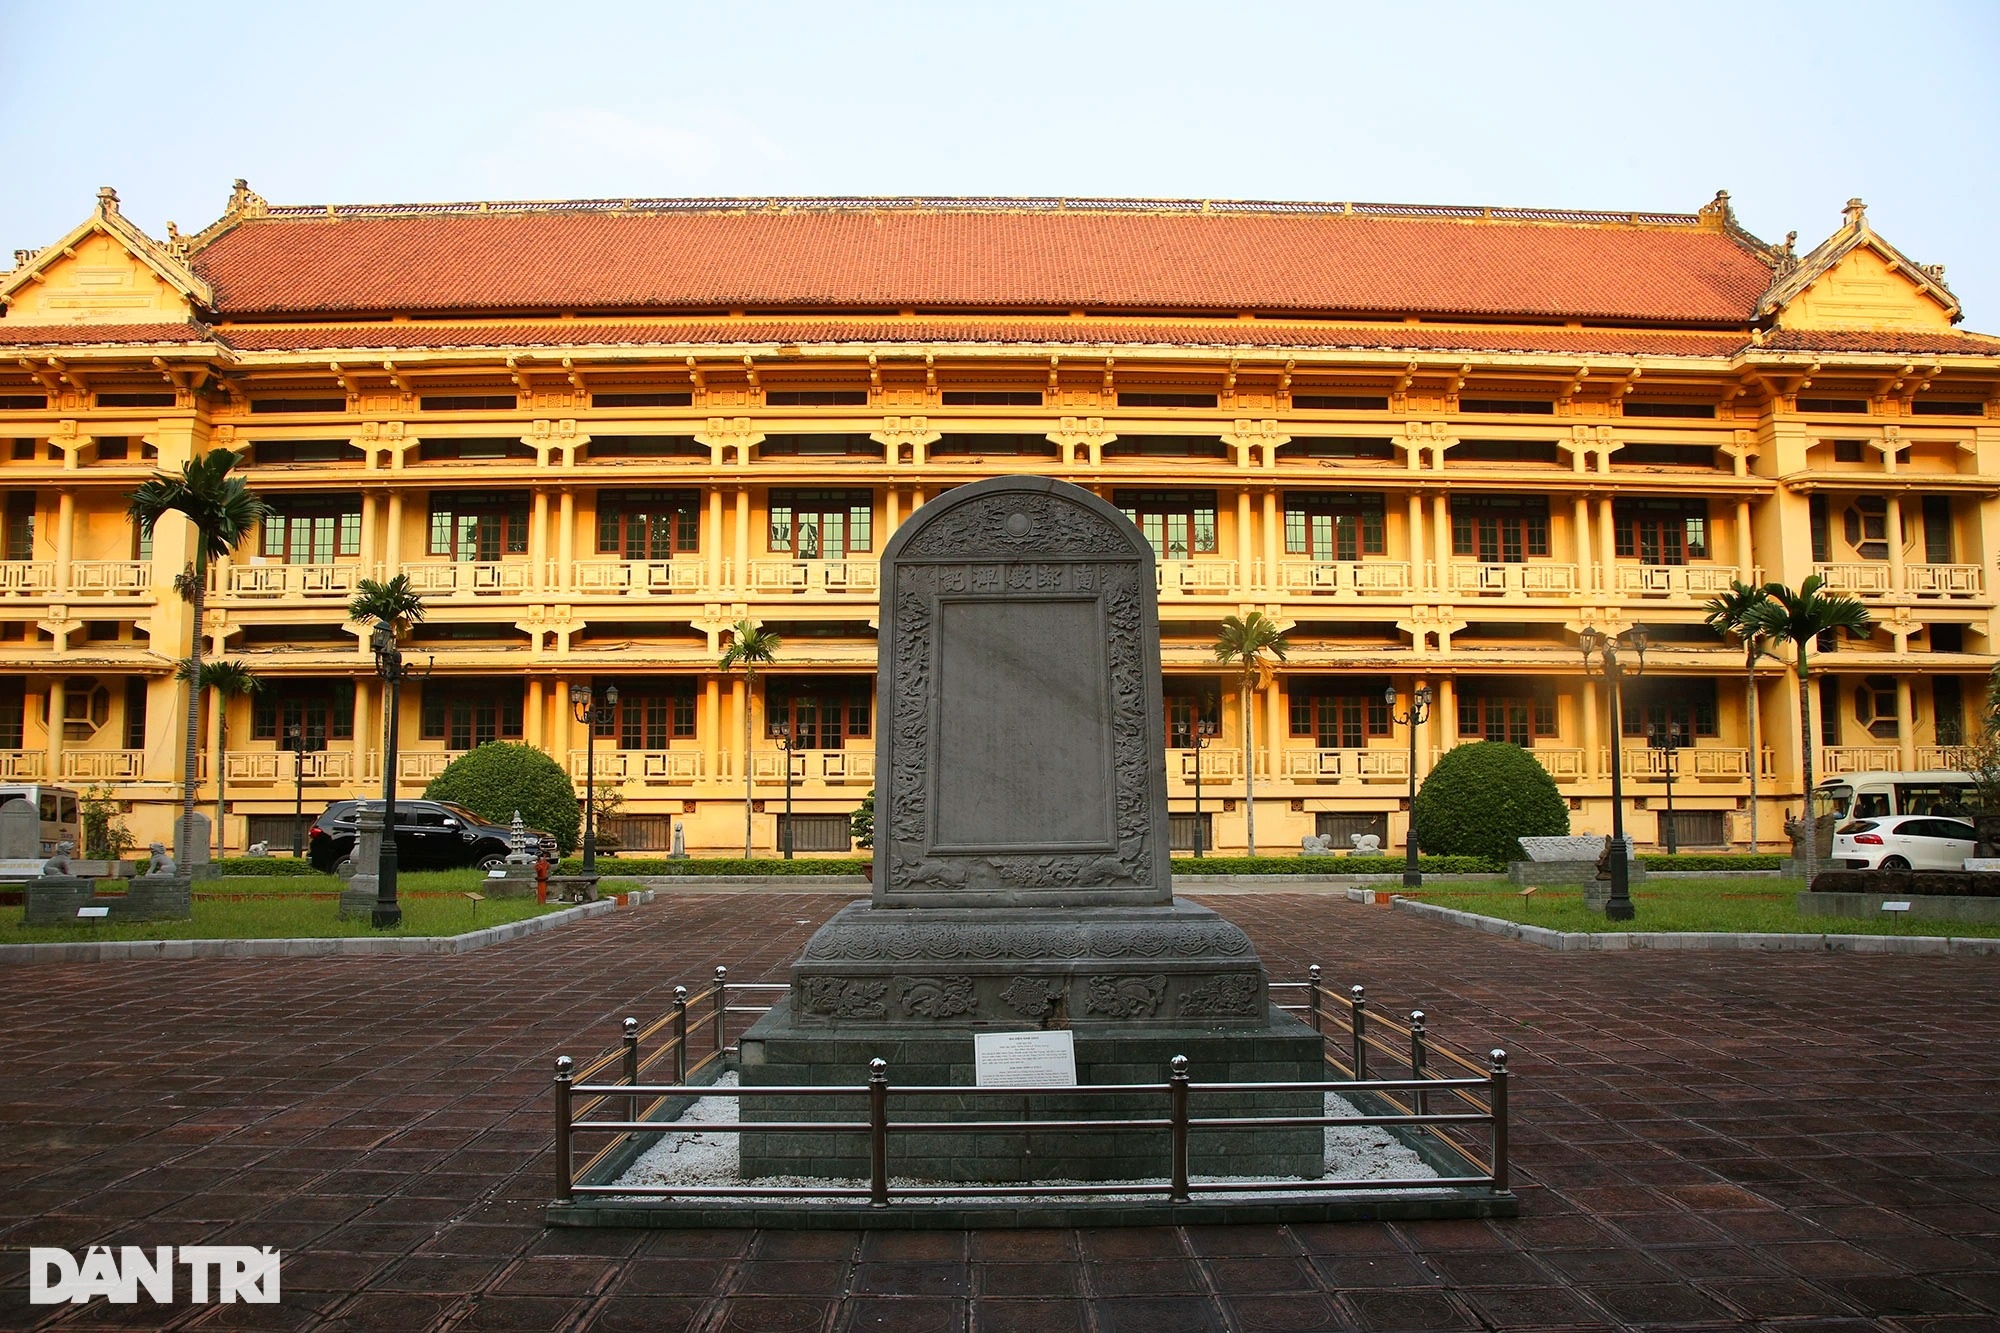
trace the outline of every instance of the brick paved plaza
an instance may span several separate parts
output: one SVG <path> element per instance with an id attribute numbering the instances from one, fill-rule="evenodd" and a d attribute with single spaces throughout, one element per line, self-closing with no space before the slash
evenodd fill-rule
<path id="1" fill-rule="evenodd" d="M 1426 1009 L 1435 1035 L 1471 1052 L 1501 1044 L 1513 1054 L 1518 1221 L 960 1233 L 640 1232 L 548 1230 L 551 1058 L 602 1050 L 626 1013 L 650 1019 L 724 962 L 737 980 L 776 980 L 813 928 L 846 899 L 822 894 L 682 896 L 464 956 L 18 966 L 0 973 L 7 1057 L 0 1130 L 0 1328 L 67 1326 L 342 1329 L 848 1330 L 1543 1329 L 1995 1330 L 2000 1319 L 2000 962 L 1967 958 L 1716 953 L 1560 954 L 1325 896 L 1250 894 L 1208 900 L 1250 931 L 1276 977 L 1300 977 L 1312 961 L 1388 1010 Z M 26 1290 L 26 1246 L 267 1244 L 285 1251 L 281 1306 L 30 1307 Z"/>

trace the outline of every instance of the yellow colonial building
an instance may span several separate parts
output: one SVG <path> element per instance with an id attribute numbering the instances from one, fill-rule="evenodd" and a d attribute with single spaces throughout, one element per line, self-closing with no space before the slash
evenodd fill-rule
<path id="1" fill-rule="evenodd" d="M 1371 831 L 1400 846 L 1412 743 L 1382 696 L 1428 684 L 1437 699 L 1413 746 L 1419 777 L 1446 748 L 1482 737 L 1523 744 L 1554 774 L 1581 832 L 1608 829 L 1610 756 L 1622 754 L 1631 830 L 1643 845 L 1662 835 L 1665 759 L 1648 729 L 1681 726 L 1674 798 L 1682 847 L 1745 845 L 1755 769 L 1765 846 L 1801 798 L 1801 716 L 1787 660 L 1757 666 L 1758 734 L 1751 735 L 1742 652 L 1705 628 L 1703 603 L 1736 580 L 1798 583 L 1813 572 L 1869 605 L 1877 628 L 1814 655 L 1816 772 L 1953 765 L 1995 659 L 1995 548 L 2000 536 L 2000 340 L 1966 333 L 1941 269 L 1913 262 L 1872 229 L 1858 200 L 1808 254 L 1743 232 L 1722 195 L 1694 214 L 1131 199 L 683 199 L 273 207 L 239 181 L 221 219 L 193 234 L 144 235 L 107 188 L 79 226 L 0 273 L 0 665 L 0 776 L 112 788 L 142 838 L 165 837 L 180 791 L 187 530 L 171 517 L 144 543 L 124 517 L 138 484 L 217 445 L 236 450 L 273 519 L 212 574 L 204 652 L 249 665 L 265 687 L 206 720 L 201 799 L 226 779 L 226 844 L 290 846 L 294 804 L 380 791 L 384 696 L 363 631 L 344 616 L 358 579 L 407 573 L 430 608 L 407 653 L 434 673 L 403 691 L 398 788 L 411 796 L 459 752 L 494 738 L 541 746 L 582 782 L 587 740 L 568 699 L 576 683 L 621 691 L 594 744 L 598 784 L 622 797 L 612 830 L 629 849 L 664 849 L 677 820 L 693 852 L 740 849 L 746 768 L 763 849 L 775 847 L 790 734 L 798 846 L 846 849 L 845 816 L 872 786 L 877 556 L 896 525 L 949 487 L 1000 473 L 1045 473 L 1085 486 L 1130 513 L 1158 550 L 1175 840 L 1193 844 L 1197 714 L 1222 721 L 1200 760 L 1211 847 L 1242 847 L 1245 769 L 1256 777 L 1260 846 Z M 1221 617 L 1258 610 L 1288 628 L 1292 650 L 1244 724 L 1233 679 L 1211 655 Z M 1638 625 L 1653 644 L 1616 727 L 1577 638 Z M 749 618 L 782 636 L 778 659 L 753 685 L 717 667 L 731 624 Z M 293 730 L 325 748 L 294 758 Z"/>

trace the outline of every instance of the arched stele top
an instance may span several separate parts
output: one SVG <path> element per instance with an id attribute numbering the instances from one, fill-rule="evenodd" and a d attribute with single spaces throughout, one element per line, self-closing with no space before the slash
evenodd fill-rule
<path id="1" fill-rule="evenodd" d="M 882 555 L 875 902 L 903 906 L 1145 905 L 1171 903 L 1156 584 L 1151 546 L 1118 510 L 1080 487 L 1042 477 L 1007 477 L 956 488 L 916 511 Z"/>

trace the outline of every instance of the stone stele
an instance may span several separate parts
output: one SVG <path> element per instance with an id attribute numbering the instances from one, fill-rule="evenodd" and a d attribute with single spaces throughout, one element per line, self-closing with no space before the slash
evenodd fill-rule
<path id="1" fill-rule="evenodd" d="M 859 1086 L 876 1056 L 888 1061 L 891 1084 L 960 1087 L 975 1083 L 974 1032 L 1070 1028 L 1081 1083 L 1166 1083 L 1172 1056 L 1187 1055 L 1196 1083 L 1306 1081 L 1324 1077 L 1320 1037 L 1270 1004 L 1266 973 L 1247 935 L 1210 909 L 1174 900 L 1168 851 L 1164 721 L 1153 551 L 1133 525 L 1106 501 L 1066 482 L 1033 477 L 992 479 L 957 488 L 917 511 L 883 552 L 878 694 L 876 875 L 872 900 L 842 910 L 815 934 L 792 969 L 792 993 L 742 1039 L 746 1086 Z M 913 1136 L 891 1170 L 943 1180 L 1112 1179 L 1158 1175 L 1166 1168 L 1166 1135 L 1155 1130 L 1074 1134 L 939 1132 Z M 1196 1135 L 1197 1171 L 1320 1175 L 1322 1133 L 1315 1127 Z M 745 1175 L 865 1175 L 868 1151 L 863 1135 L 747 1130 L 741 1137 Z M 1004 1119 L 1024 1115 L 1025 1098 L 987 1100 L 944 1094 L 892 1103 L 901 1118 Z M 1082 1095 L 1036 1107 L 1047 1118 L 1141 1118 L 1161 1115 L 1160 1096 Z M 1206 1114 L 1317 1115 L 1314 1094 L 1227 1093 Z M 758 1099 L 758 1121 L 854 1119 L 857 1102 L 806 1097 Z"/>

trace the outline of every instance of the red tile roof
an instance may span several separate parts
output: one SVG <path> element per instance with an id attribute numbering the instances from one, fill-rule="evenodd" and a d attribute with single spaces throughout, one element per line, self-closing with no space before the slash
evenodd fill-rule
<path id="1" fill-rule="evenodd" d="M 875 345 L 879 344 L 1060 346 L 1099 349 L 1140 346 L 1423 351 L 1503 351 L 1656 356 L 1729 356 L 1749 341 L 1743 333 L 1661 332 L 1557 328 L 1460 328 L 1392 323 L 1366 325 L 1276 320 L 1173 320 L 1025 318 L 751 318 L 647 322 L 554 321 L 483 324 L 388 322 L 290 327 L 226 325 L 218 335 L 242 351 L 406 350 L 440 348 L 557 348 L 627 346 Z"/>
<path id="2" fill-rule="evenodd" d="M 196 343 L 207 341 L 212 334 L 204 326 L 191 322 L 153 323 L 127 325 L 95 324 L 29 325 L 0 320 L 0 345 L 13 346 L 61 345 L 66 346 Z"/>
<path id="3" fill-rule="evenodd" d="M 1920 354 L 1956 354 L 2000 355 L 2000 338 L 1975 333 L 1802 329 L 1777 329 L 1767 335 L 1761 344 L 1764 348 L 1785 351 L 1870 352 Z"/>
<path id="4" fill-rule="evenodd" d="M 1738 235 L 1685 215 L 1572 215 L 1448 209 L 1342 212 L 1342 206 L 1145 204 L 1104 201 L 1069 208 L 1025 200 L 946 208 L 881 201 L 777 201 L 754 208 L 723 201 L 653 201 L 627 209 L 601 204 L 346 210 L 278 209 L 230 225 L 193 255 L 192 268 L 214 285 L 220 314 L 530 310 L 628 311 L 750 308 L 1045 309 L 1403 313 L 1745 324 L 1772 272 Z"/>

